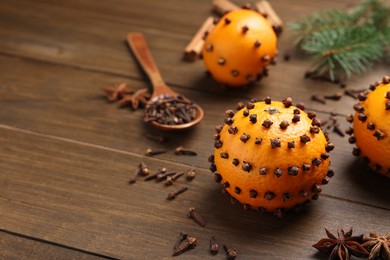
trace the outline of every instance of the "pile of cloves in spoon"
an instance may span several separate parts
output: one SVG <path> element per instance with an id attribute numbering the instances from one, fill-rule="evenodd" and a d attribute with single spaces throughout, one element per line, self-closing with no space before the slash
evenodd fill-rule
<path id="1" fill-rule="evenodd" d="M 163 96 L 159 97 L 156 101 L 148 105 L 146 108 L 144 121 L 147 122 L 154 121 L 160 124 L 169 125 L 178 125 L 188 123 L 192 121 L 196 118 L 197 114 L 197 109 L 191 101 L 186 100 L 179 95 L 174 97 L 172 96 Z"/>

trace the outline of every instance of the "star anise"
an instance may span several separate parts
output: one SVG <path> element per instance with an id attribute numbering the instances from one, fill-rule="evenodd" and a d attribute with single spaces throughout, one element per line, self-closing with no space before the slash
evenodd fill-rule
<path id="1" fill-rule="evenodd" d="M 149 94 L 147 88 L 137 90 L 133 95 L 126 95 L 118 101 L 121 107 L 128 106 L 132 106 L 130 107 L 134 110 L 136 110 L 140 105 L 145 106 L 147 102 L 151 97 L 151 96 L 150 92 Z"/>
<path id="2" fill-rule="evenodd" d="M 364 247 L 369 251 L 370 251 L 369 260 L 379 260 L 381 259 L 386 260 L 390 259 L 390 234 L 386 234 L 382 236 L 377 235 L 379 234 L 374 233 L 370 233 L 370 236 L 364 238 L 364 243 L 361 245 Z"/>
<path id="3" fill-rule="evenodd" d="M 342 228 L 339 227 L 337 231 L 338 235 L 338 238 L 331 233 L 326 229 L 325 230 L 328 238 L 324 238 L 312 246 L 320 251 L 325 253 L 330 254 L 329 260 L 335 259 L 345 260 L 350 259 L 351 255 L 359 257 L 367 257 L 369 253 L 361 244 L 363 241 L 363 235 L 357 236 L 352 236 L 352 227 L 348 232 L 344 232 Z"/>
<path id="4" fill-rule="evenodd" d="M 108 101 L 113 102 L 117 101 L 123 98 L 124 96 L 133 94 L 134 92 L 131 88 L 127 87 L 127 85 L 126 83 L 122 83 L 117 86 L 113 87 L 108 87 L 103 89 L 103 90 L 107 95 L 107 97 Z"/>

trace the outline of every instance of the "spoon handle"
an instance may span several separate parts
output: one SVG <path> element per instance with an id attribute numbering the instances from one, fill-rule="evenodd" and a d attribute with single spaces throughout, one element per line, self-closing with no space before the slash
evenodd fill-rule
<path id="1" fill-rule="evenodd" d="M 154 88 L 155 89 L 165 85 L 160 73 L 153 59 L 146 42 L 144 37 L 142 33 L 132 32 L 127 35 L 127 40 L 130 47 L 137 59 L 140 64 L 151 81 Z"/>

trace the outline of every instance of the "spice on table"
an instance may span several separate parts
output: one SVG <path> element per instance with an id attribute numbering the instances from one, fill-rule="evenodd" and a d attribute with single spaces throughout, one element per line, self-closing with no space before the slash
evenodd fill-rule
<path id="1" fill-rule="evenodd" d="M 195 156 L 198 154 L 195 151 L 187 149 L 184 149 L 183 146 L 180 146 L 175 149 L 175 154 L 178 155 L 188 155 Z"/>
<path id="2" fill-rule="evenodd" d="M 187 172 L 187 175 L 186 176 L 187 180 L 191 180 L 195 178 L 196 172 L 192 167 L 191 170 L 190 168 Z"/>
<path id="3" fill-rule="evenodd" d="M 370 260 L 375 259 L 390 259 L 390 233 L 382 236 L 376 233 L 370 233 L 370 236 L 364 238 L 364 243 L 361 245 L 370 252 L 369 257 Z"/>
<path id="4" fill-rule="evenodd" d="M 174 200 L 172 199 L 176 198 L 176 196 L 188 190 L 188 186 L 184 186 L 182 187 L 177 190 L 176 191 L 172 190 L 169 191 L 167 196 L 167 200 Z"/>
<path id="5" fill-rule="evenodd" d="M 172 176 L 176 174 L 177 172 L 175 171 L 173 172 L 159 172 L 161 173 L 157 174 L 156 179 L 157 182 L 164 180 L 169 176 Z"/>
<path id="6" fill-rule="evenodd" d="M 339 100 L 342 98 L 342 94 L 340 93 L 335 93 L 337 94 L 329 95 L 325 95 L 324 98 L 326 99 L 338 101 Z"/>
<path id="7" fill-rule="evenodd" d="M 344 132 L 337 123 L 335 126 L 334 124 L 333 131 L 333 132 L 338 134 L 340 137 L 344 137 L 345 136 Z"/>
<path id="8" fill-rule="evenodd" d="M 344 230 L 339 227 L 337 231 L 338 238 L 326 229 L 325 230 L 328 238 L 324 238 L 319 241 L 312 246 L 318 250 L 325 253 L 330 254 L 329 259 L 337 259 L 344 260 L 350 259 L 350 256 L 353 255 L 359 257 L 367 257 L 370 253 L 362 246 L 363 240 L 363 235 L 357 236 L 352 236 L 352 227 L 348 232 L 344 232 Z"/>
<path id="9" fill-rule="evenodd" d="M 312 95 L 311 98 L 311 100 L 318 102 L 322 104 L 326 104 L 326 102 L 321 96 L 317 95 Z"/>
<path id="10" fill-rule="evenodd" d="M 214 236 L 213 235 L 210 239 L 210 253 L 213 254 L 217 254 L 219 250 L 219 246 Z"/>
<path id="11" fill-rule="evenodd" d="M 197 117 L 197 109 L 193 102 L 189 101 L 185 99 L 180 95 L 174 96 L 169 96 L 165 95 L 160 97 L 146 107 L 144 121 L 149 122 L 154 121 L 160 124 L 167 125 L 179 125 L 191 122 Z"/>
<path id="12" fill-rule="evenodd" d="M 148 148 L 145 153 L 148 156 L 152 156 L 161 154 L 166 153 L 166 150 L 160 149 L 162 150 L 157 150 L 157 149 L 155 150 L 151 148 Z"/>
<path id="13" fill-rule="evenodd" d="M 138 177 L 139 169 L 136 169 L 135 173 L 131 176 L 128 182 L 129 184 L 133 184 L 137 182 L 136 181 Z"/>
<path id="14" fill-rule="evenodd" d="M 238 254 L 237 255 L 237 250 L 234 248 L 229 247 L 225 245 L 223 245 L 223 247 L 227 255 L 227 259 L 231 259 L 232 260 L 236 258 Z"/>
<path id="15" fill-rule="evenodd" d="M 179 172 L 175 173 L 175 174 L 171 176 L 167 176 L 165 181 L 165 185 L 167 185 L 168 186 L 173 184 L 175 180 L 182 176 L 183 174 L 184 176 L 184 172 Z"/>
<path id="16" fill-rule="evenodd" d="M 145 176 L 149 175 L 150 171 L 149 172 L 149 168 L 144 162 L 140 162 L 138 169 L 139 167 L 139 173 L 143 175 L 144 176 Z"/>
<path id="17" fill-rule="evenodd" d="M 203 227 L 206 225 L 206 221 L 205 220 L 195 208 L 191 207 L 190 209 L 189 207 L 188 216 L 190 217 L 198 224 Z"/>
<path id="18" fill-rule="evenodd" d="M 135 91 L 130 88 L 128 88 L 126 83 L 122 83 L 114 87 L 108 87 L 103 89 L 103 90 L 107 95 L 107 100 L 111 102 L 114 102 L 119 100 L 125 96 L 128 95 L 132 95 L 134 92 Z"/>
<path id="19" fill-rule="evenodd" d="M 172 256 L 177 256 L 187 251 L 196 247 L 197 243 L 197 239 L 194 237 L 188 235 L 188 234 L 180 232 L 179 238 L 175 244 L 173 249 L 174 249 Z"/>
<path id="20" fill-rule="evenodd" d="M 137 90 L 133 95 L 126 95 L 121 98 L 118 102 L 121 107 L 124 107 L 129 106 L 134 110 L 135 110 L 140 107 L 141 104 L 144 107 L 147 103 L 147 102 L 151 97 L 151 95 L 146 88 L 145 88 Z"/>

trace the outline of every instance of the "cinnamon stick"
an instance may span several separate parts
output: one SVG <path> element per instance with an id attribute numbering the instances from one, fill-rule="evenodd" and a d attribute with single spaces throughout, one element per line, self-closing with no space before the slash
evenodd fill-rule
<path id="1" fill-rule="evenodd" d="M 255 3 L 255 7 L 259 13 L 265 16 L 270 22 L 276 34 L 278 35 L 282 32 L 283 24 L 282 20 L 280 18 L 274 10 L 271 5 L 267 0 L 262 0 Z"/>
<path id="2" fill-rule="evenodd" d="M 234 10 L 241 8 L 240 7 L 231 2 L 227 0 L 213 0 L 213 8 L 216 13 L 222 16 L 223 15 L 227 12 Z"/>
<path id="3" fill-rule="evenodd" d="M 200 55 L 204 42 L 203 36 L 208 32 L 211 31 L 214 26 L 213 21 L 214 21 L 213 17 L 208 17 L 194 36 L 190 42 L 186 47 L 184 53 L 184 59 L 188 61 L 194 61 Z"/>

